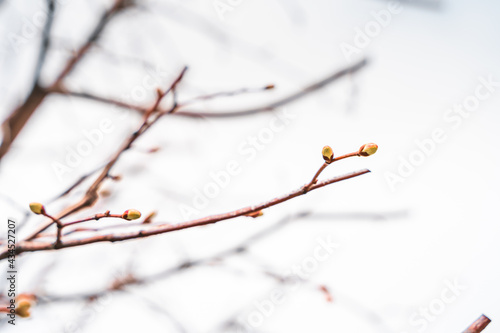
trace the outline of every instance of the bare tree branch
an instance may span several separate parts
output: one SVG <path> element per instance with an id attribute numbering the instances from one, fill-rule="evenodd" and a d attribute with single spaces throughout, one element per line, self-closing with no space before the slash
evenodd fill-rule
<path id="1" fill-rule="evenodd" d="M 479 333 L 483 331 L 489 324 L 491 321 L 488 317 L 483 314 L 477 319 L 477 320 L 466 329 L 463 333 Z"/>
<path id="2" fill-rule="evenodd" d="M 273 199 L 258 205 L 250 206 L 226 213 L 206 217 L 174 225 L 168 224 L 143 230 L 120 234 L 99 235 L 81 239 L 62 241 L 56 246 L 53 242 L 46 242 L 24 241 L 20 242 L 16 249 L 17 254 L 28 252 L 51 250 L 80 246 L 100 242 L 114 242 L 147 237 L 160 234 L 211 224 L 245 215 L 251 214 L 276 205 L 305 194 L 302 187 L 290 193 Z M 331 184 L 359 176 L 370 172 L 367 168 L 359 171 L 326 180 L 318 183 L 310 187 L 309 192 Z M 0 260 L 8 257 L 8 251 L 4 248 L 0 254 Z"/>
<path id="3" fill-rule="evenodd" d="M 259 107 L 234 111 L 228 112 L 219 111 L 203 112 L 194 110 L 192 111 L 181 111 L 177 112 L 177 115 L 201 117 L 233 117 L 258 113 L 271 111 L 277 108 L 295 101 L 304 97 L 313 92 L 318 90 L 339 79 L 349 74 L 355 73 L 367 64 L 367 60 L 363 58 L 363 60 L 353 65 L 332 74 L 327 77 L 304 88 L 288 96 L 266 105 Z"/>
<path id="4" fill-rule="evenodd" d="M 167 90 L 163 93 L 159 94 L 157 99 L 154 104 L 145 114 L 146 117 L 144 121 L 136 131 L 128 138 L 125 141 L 120 148 L 114 155 L 106 165 L 93 183 L 86 192 L 84 196 L 80 201 L 73 205 L 68 207 L 56 216 L 55 219 L 59 220 L 85 208 L 93 205 L 98 199 L 98 191 L 104 180 L 109 177 L 109 173 L 112 168 L 117 162 L 123 153 L 129 149 L 134 142 L 163 116 L 168 113 L 172 113 L 176 110 L 177 106 L 175 102 L 171 109 L 166 112 L 158 112 L 158 106 L 162 100 L 169 92 L 173 91 L 181 80 L 188 67 L 185 67 Z M 28 237 L 27 237 L 26 241 L 34 238 L 54 223 L 52 220 L 43 225 Z M 149 119 L 151 114 L 153 119 Z"/>
<path id="5" fill-rule="evenodd" d="M 266 112 L 274 110 L 279 107 L 286 105 L 304 97 L 332 83 L 345 76 L 356 72 L 362 68 L 368 63 L 366 59 L 353 65 L 333 73 L 327 77 L 316 82 L 285 97 L 268 104 L 259 107 L 230 112 L 216 111 L 205 112 L 193 110 L 188 110 L 180 111 L 190 104 L 198 100 L 203 100 L 221 96 L 231 96 L 242 92 L 246 92 L 247 89 L 242 89 L 238 91 L 217 93 L 209 95 L 197 97 L 191 100 L 179 104 L 179 108 L 174 115 L 179 116 L 199 118 L 202 117 L 213 117 L 218 118 L 244 116 L 251 115 L 262 112 Z M 84 92 L 77 92 L 65 90 L 63 87 L 52 87 L 49 92 L 64 95 L 87 99 L 136 111 L 140 113 L 145 113 L 147 108 L 131 104 L 114 99 Z"/>
<path id="6" fill-rule="evenodd" d="M 45 47 L 49 45 L 49 31 L 52 23 L 52 19 L 48 19 L 44 34 L 42 45 L 41 56 L 39 59 L 36 72 L 37 80 L 24 103 L 13 111 L 2 124 L 3 136 L 2 142 L 0 146 L 0 161 L 9 150 L 13 142 L 38 107 L 49 93 L 50 90 L 53 90 L 61 85 L 64 78 L 73 70 L 76 65 L 86 53 L 97 39 L 110 19 L 118 12 L 125 7 L 126 0 L 116 0 L 112 8 L 105 12 L 85 43 L 66 64 L 54 83 L 50 88 L 46 89 L 42 87 L 38 84 L 38 76 L 41 70 L 45 56 L 46 51 Z"/>

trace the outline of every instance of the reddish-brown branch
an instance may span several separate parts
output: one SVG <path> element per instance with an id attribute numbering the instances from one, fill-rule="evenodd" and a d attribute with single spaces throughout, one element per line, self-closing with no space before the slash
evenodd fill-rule
<path id="1" fill-rule="evenodd" d="M 194 110 L 190 111 L 179 111 L 175 114 L 179 115 L 195 117 L 232 117 L 241 116 L 270 111 L 300 99 L 312 93 L 345 76 L 356 72 L 362 68 L 367 64 L 367 60 L 365 59 L 353 65 L 336 72 L 327 77 L 312 84 L 277 101 L 259 107 L 228 112 L 219 112 L 215 111 L 207 112 L 203 112 Z"/>
<path id="2" fill-rule="evenodd" d="M 67 227 L 73 225 L 94 220 L 97 221 L 102 218 L 117 218 L 124 219 L 122 214 L 111 214 L 108 210 L 107 212 L 99 214 L 95 214 L 95 215 L 90 217 L 74 221 L 68 222 L 63 224 L 63 227 Z"/>
<path id="3" fill-rule="evenodd" d="M 231 97 L 243 94 L 251 93 L 255 93 L 269 90 L 274 89 L 274 85 L 268 85 L 264 87 L 251 89 L 252 88 L 244 88 L 232 91 L 222 92 L 199 96 L 185 102 L 180 103 L 180 107 L 184 107 L 190 104 L 201 101 L 205 101 L 221 97 Z"/>
<path id="4" fill-rule="evenodd" d="M 66 64 L 54 83 L 51 88 L 60 86 L 65 77 L 73 70 L 76 65 L 87 52 L 98 38 L 111 18 L 121 10 L 125 8 L 126 0 L 115 0 L 113 6 L 103 14 L 97 25 L 87 39 L 84 45 L 81 46 L 74 54 Z"/>
<path id="5" fill-rule="evenodd" d="M 303 188 L 304 193 L 308 192 L 313 185 L 317 182 L 319 176 L 326 168 L 326 167 L 334 162 L 350 157 L 360 156 L 358 150 L 357 152 L 353 152 L 348 154 L 343 155 L 333 159 L 333 161 L 329 162 L 325 162 L 319 169 L 314 176 L 310 182 L 306 185 Z"/>
<path id="6" fill-rule="evenodd" d="M 35 84 L 24 103 L 15 109 L 2 124 L 3 137 L 0 147 L 0 159 L 2 159 L 11 147 L 12 143 L 18 135 L 31 116 L 47 95 L 47 91 L 37 84 Z"/>
<path id="7" fill-rule="evenodd" d="M 142 114 L 146 113 L 147 108 L 140 106 L 134 105 L 121 101 L 111 98 L 99 96 L 93 94 L 82 92 L 78 92 L 70 91 L 63 87 L 52 87 L 48 92 L 58 94 L 69 96 L 81 98 L 95 101 L 103 103 L 108 104 L 127 109 L 134 110 Z"/>
<path id="8" fill-rule="evenodd" d="M 12 112 L 2 124 L 3 136 L 2 142 L 0 146 L 0 160 L 8 152 L 13 142 L 24 127 L 35 111 L 43 101 L 48 94 L 57 87 L 61 86 L 63 79 L 69 74 L 99 36 L 110 18 L 120 10 L 124 8 L 125 0 L 116 0 L 114 6 L 104 14 L 99 22 L 85 43 L 67 63 L 51 87 L 47 89 L 40 87 L 36 81 L 30 93 L 22 105 L 13 110 Z M 36 70 L 37 82 L 39 71 L 43 63 L 39 63 Z M 42 59 L 38 61 L 44 61 L 45 54 L 42 52 Z M 47 23 L 51 24 L 51 17 Z"/>
<path id="9" fill-rule="evenodd" d="M 54 245 L 54 248 L 60 248 L 62 241 L 62 230 L 64 226 L 60 220 L 50 215 L 45 212 L 45 209 L 43 209 L 41 214 L 44 216 L 49 218 L 50 219 L 51 219 L 50 225 L 54 224 L 55 223 L 57 228 L 56 241 Z"/>
<path id="10" fill-rule="evenodd" d="M 128 138 L 125 141 L 119 149 L 104 167 L 96 179 L 87 190 L 84 196 L 80 201 L 73 205 L 68 207 L 57 215 L 56 219 L 59 220 L 83 209 L 92 206 L 98 199 L 98 191 L 103 182 L 109 175 L 110 171 L 124 152 L 130 148 L 135 141 L 165 114 L 174 112 L 176 108 L 175 102 L 171 109 L 166 112 L 157 112 L 153 114 L 163 98 L 170 92 L 175 90 L 176 86 L 181 80 L 188 67 L 185 67 L 165 92 L 159 95 L 153 106 L 148 110 L 148 114 L 152 117 L 148 117 L 132 135 Z M 45 230 L 54 223 L 51 221 L 43 225 L 32 234 L 25 239 L 27 240 L 34 239 L 37 235 Z"/>
<path id="11" fill-rule="evenodd" d="M 313 177 L 311 181 L 303 187 L 303 189 L 304 193 L 308 192 L 311 187 L 315 184 L 316 184 L 319 176 L 322 172 L 329 164 L 325 162 L 319 169 Z"/>
<path id="12" fill-rule="evenodd" d="M 234 92 L 224 92 L 198 97 L 180 104 L 175 115 L 198 118 L 201 117 L 231 117 L 251 115 L 257 113 L 270 111 L 295 101 L 308 95 L 349 74 L 355 73 L 366 65 L 368 61 L 364 60 L 360 62 L 336 72 L 329 76 L 293 93 L 286 97 L 265 105 L 259 107 L 237 111 L 229 112 L 215 112 L 217 111 L 204 112 L 192 110 L 181 111 L 186 106 L 197 100 L 209 99 L 214 97 L 223 96 L 230 96 L 243 91 L 244 89 Z M 50 92 L 92 100 L 136 111 L 140 113 L 147 113 L 147 108 L 119 101 L 115 99 L 95 95 L 83 92 L 76 92 L 68 91 L 61 87 L 53 87 Z M 271 89 L 268 85 L 264 90 Z"/>
<path id="13" fill-rule="evenodd" d="M 174 225 L 165 225 L 128 233 L 92 236 L 84 239 L 69 240 L 62 243 L 57 249 L 80 246 L 100 242 L 114 242 L 140 238 L 166 233 L 199 226 L 211 224 L 245 215 L 274 206 L 304 194 L 302 187 L 290 193 L 255 206 L 250 206 L 226 213 L 222 214 L 214 215 Z M 22 241 L 16 249 L 17 253 L 51 250 L 55 250 L 54 244 L 45 242 Z M 309 191 L 312 191 L 337 182 L 356 177 L 370 172 L 367 168 L 359 171 L 351 173 L 320 182 L 312 186 Z M 8 256 L 5 250 L 0 253 L 0 259 L 4 259 Z"/>
<path id="14" fill-rule="evenodd" d="M 483 331 L 489 324 L 491 321 L 488 317 L 483 314 L 471 325 L 462 333 L 479 333 Z"/>

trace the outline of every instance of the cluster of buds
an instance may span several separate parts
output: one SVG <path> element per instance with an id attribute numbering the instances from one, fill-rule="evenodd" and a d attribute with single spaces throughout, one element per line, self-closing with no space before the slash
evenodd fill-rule
<path id="1" fill-rule="evenodd" d="M 141 217 L 141 213 L 137 210 L 133 209 L 128 209 L 130 210 L 126 210 L 122 215 L 122 218 L 128 220 L 135 220 Z"/>
<path id="2" fill-rule="evenodd" d="M 38 214 L 45 214 L 45 210 L 44 206 L 40 203 L 36 202 L 33 202 L 29 204 L 30 209 L 33 213 Z"/>
<path id="3" fill-rule="evenodd" d="M 365 157 L 370 156 L 376 153 L 378 149 L 377 145 L 373 143 L 369 143 L 362 145 L 357 152 L 356 152 L 338 157 L 337 159 L 342 159 L 346 157 L 358 156 L 362 156 Z M 322 154 L 323 158 L 324 159 L 326 164 L 330 164 L 331 163 L 335 160 L 334 154 L 332 148 L 329 146 L 324 146 L 322 150 Z"/>

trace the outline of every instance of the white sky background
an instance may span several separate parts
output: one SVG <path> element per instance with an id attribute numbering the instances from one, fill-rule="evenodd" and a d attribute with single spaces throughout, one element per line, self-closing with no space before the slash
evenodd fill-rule
<path id="1" fill-rule="evenodd" d="M 373 173 L 330 186 L 267 210 L 261 219 L 241 218 L 210 226 L 119 244 L 99 244 L 73 249 L 19 256 L 19 291 L 57 294 L 94 292 L 106 287 L 132 261 L 133 272 L 142 276 L 234 246 L 239 241 L 290 214 L 311 211 L 323 216 L 299 220 L 251 247 L 249 255 L 235 257 L 220 265 L 199 267 L 149 285 L 130 288 L 128 293 L 113 294 L 104 306 L 81 315 L 81 304 L 60 303 L 33 308 L 32 318 L 18 321 L 18 327 L 2 326 L 2 332 L 64 332 L 66 324 L 84 322 L 87 332 L 150 330 L 176 332 L 168 316 L 149 307 L 152 301 L 178 320 L 188 332 L 220 332 L 223 320 L 255 310 L 254 302 L 268 299 L 277 282 L 261 273 L 265 269 L 282 274 L 312 254 L 319 238 L 332 237 L 340 246 L 297 291 L 291 292 L 255 332 L 460 332 L 482 313 L 494 320 L 485 332 L 496 332 L 500 326 L 499 221 L 496 210 L 499 199 L 497 112 L 500 102 L 500 86 L 455 128 L 445 118 L 446 111 L 475 93 L 481 77 L 500 81 L 498 5 L 493 1 L 443 1 L 440 8 L 417 5 L 415 1 L 401 3 L 402 12 L 392 16 L 390 22 L 355 58 L 368 57 L 367 68 L 283 109 L 294 117 L 250 162 L 237 148 L 269 126 L 273 113 L 238 118 L 198 120 L 166 117 L 137 142 L 136 149 L 125 153 L 113 173 L 123 175 L 122 181 L 104 183 L 111 194 L 91 209 L 76 215 L 83 217 L 109 209 L 117 213 L 133 207 L 145 214 L 158 209 L 156 221 L 183 222 L 180 204 L 191 205 L 196 192 L 212 181 L 209 174 L 225 169 L 228 162 L 235 159 L 242 168 L 196 218 L 256 204 L 293 190 L 310 180 L 322 162 L 320 149 L 328 143 L 338 155 L 356 150 L 362 143 L 375 142 L 381 147 L 374 157 L 347 160 L 329 167 L 321 177 L 330 177 L 367 167 Z M 275 90 L 198 104 L 197 110 L 236 110 L 259 105 L 285 95 L 350 64 L 339 47 L 343 43 L 353 44 L 357 29 L 374 20 L 372 12 L 389 8 L 386 1 L 242 1 L 221 20 L 211 1 L 147 1 L 141 10 L 122 14 L 111 23 L 96 48 L 81 62 L 66 82 L 72 89 L 119 97 L 134 91 L 153 72 L 166 87 L 185 64 L 190 68 L 178 92 L 181 101 L 200 94 L 276 84 Z M 81 99 L 52 96 L 37 110 L 0 166 L 1 220 L 13 217 L 20 222 L 30 201 L 47 202 L 84 174 L 107 161 L 123 139 L 137 128 L 141 120 L 138 115 Z M 44 7 L 44 1 L 4 1 L 0 8 L 0 86 L 2 118 L 27 94 L 39 46 L 39 35 L 28 39 L 16 53 L 8 39 L 9 33 L 22 34 L 23 24 Z M 109 2 L 68 0 L 57 8 L 53 33 L 53 45 L 43 72 L 44 82 L 51 82 L 71 50 L 81 44 Z M 79 165 L 59 179 L 51 164 L 65 161 L 68 149 L 74 149 L 85 137 L 83 131 L 95 130 L 103 119 L 109 119 L 114 127 Z M 401 162 L 419 149 L 415 141 L 429 139 L 436 128 L 442 128 L 447 137 L 404 182 L 391 187 L 386 178 L 388 172 L 397 173 Z M 439 300 L 448 280 L 456 280 L 467 288 L 422 330 L 409 322 L 414 312 Z M 82 188 L 70 198 L 46 207 L 54 213 L 82 196 Z M 314 286 L 327 285 L 335 300 L 330 304 Z M 33 216 L 19 237 L 44 220 Z M 154 154 L 141 153 L 155 145 L 162 149 Z M 142 59 L 154 65 L 153 69 L 131 59 Z M 154 90 L 142 102 L 152 101 Z"/>

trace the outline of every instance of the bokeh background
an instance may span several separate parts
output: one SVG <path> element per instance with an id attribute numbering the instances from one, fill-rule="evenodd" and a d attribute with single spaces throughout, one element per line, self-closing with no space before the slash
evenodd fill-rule
<path id="1" fill-rule="evenodd" d="M 147 107 L 154 99 L 156 87 L 167 87 L 184 65 L 190 67 L 177 92 L 181 102 L 199 95 L 274 84 L 276 89 L 197 103 L 189 110 L 211 112 L 236 111 L 267 104 L 366 58 L 369 63 L 359 71 L 272 112 L 229 118 L 203 118 L 165 117 L 125 153 L 112 174 L 123 177 L 119 182 L 106 181 L 99 203 L 75 215 L 75 219 L 110 210 L 117 213 L 133 207 L 145 214 L 157 210 L 156 222 L 176 223 L 259 203 L 295 189 L 310 180 L 322 162 L 321 147 L 331 145 L 336 155 L 351 152 L 366 142 L 377 142 L 380 151 L 370 158 L 350 159 L 330 166 L 321 177 L 331 177 L 367 167 L 372 173 L 330 186 L 269 209 L 259 219 L 243 218 L 140 240 L 20 255 L 18 290 L 41 297 L 28 319 L 18 318 L 14 328 L 1 318 L 2 332 L 96 332 L 148 330 L 154 332 L 461 332 L 483 312 L 493 320 L 485 332 L 499 331 L 500 297 L 498 192 L 500 79 L 499 6 L 495 1 L 418 1 L 390 2 L 373 0 L 275 1 L 162 1 L 141 1 L 112 20 L 96 44 L 64 82 L 73 90 L 117 98 Z M 85 191 L 85 183 L 64 200 L 50 201 L 85 174 L 104 164 L 142 120 L 139 113 L 75 97 L 51 96 L 37 110 L 0 165 L 0 218 L 18 220 L 18 240 L 45 220 L 28 212 L 28 202 L 40 201 L 53 213 L 77 201 Z M 25 98 L 32 83 L 42 33 L 37 20 L 47 10 L 45 1 L 0 1 L 0 111 L 3 119 Z M 42 73 L 42 82 L 50 85 L 72 52 L 81 45 L 111 1 L 57 1 L 49 52 Z M 312 256 L 320 239 L 330 239 L 338 245 L 325 261 L 319 262 L 293 290 L 283 276 Z M 214 178 L 210 175 L 226 170 L 229 161 L 236 161 L 240 170 L 201 209 L 186 215 L 185 210 Z M 56 170 L 103 120 L 112 123 L 112 129 L 65 173 Z M 145 278 L 147 282 L 103 294 L 90 302 L 85 296 L 102 292 L 123 276 Z M 219 259 L 218 253 L 235 247 L 262 230 L 268 230 L 244 252 Z M 285 293 L 283 303 L 262 308 L 276 289 Z M 208 258 L 201 264 L 175 271 L 178 264 Z M 153 280 L 146 279 L 170 268 L 176 272 Z M 272 130 L 270 123 L 286 119 L 279 131 Z M 267 228 L 278 223 L 285 224 L 272 232 Z M 103 220 L 87 226 L 112 224 Z M 161 148 L 155 153 L 146 152 L 155 146 Z"/>

